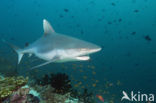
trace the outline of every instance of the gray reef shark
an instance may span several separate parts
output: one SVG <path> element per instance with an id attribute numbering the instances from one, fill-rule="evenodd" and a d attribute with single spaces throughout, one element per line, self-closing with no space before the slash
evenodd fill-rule
<path id="1" fill-rule="evenodd" d="M 66 35 L 60 34 L 54 31 L 54 30 L 48 21 L 44 19 L 43 22 L 44 35 L 33 43 L 23 49 L 21 49 L 13 45 L 10 46 L 17 52 L 18 56 L 18 64 L 19 64 L 24 54 L 27 53 L 30 55 L 34 54 L 36 56 L 41 59 L 45 60 L 46 62 L 44 63 L 31 68 L 32 69 L 37 68 L 50 63 L 55 62 L 61 62 L 78 61 L 85 61 L 90 59 L 89 54 L 91 54 L 97 52 L 101 50 L 101 47 L 98 46 L 94 44 L 81 40 L 71 37 Z"/>

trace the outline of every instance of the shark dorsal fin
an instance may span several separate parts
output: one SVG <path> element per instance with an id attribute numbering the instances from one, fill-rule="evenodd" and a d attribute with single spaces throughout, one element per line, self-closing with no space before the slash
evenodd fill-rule
<path id="1" fill-rule="evenodd" d="M 45 18 L 43 21 L 43 22 L 44 35 L 46 35 L 51 34 L 55 32 L 51 25 L 50 24 Z"/>

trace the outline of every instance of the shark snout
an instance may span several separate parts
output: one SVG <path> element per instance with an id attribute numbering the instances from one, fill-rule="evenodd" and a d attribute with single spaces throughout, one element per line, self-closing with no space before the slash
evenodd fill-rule
<path id="1" fill-rule="evenodd" d="M 89 50 L 92 54 L 93 53 L 100 51 L 102 48 L 98 46 Z"/>
<path id="2" fill-rule="evenodd" d="M 96 45 L 94 45 L 94 46 L 86 48 L 81 48 L 80 51 L 81 52 L 84 54 L 90 54 L 100 51 L 102 48 Z"/>

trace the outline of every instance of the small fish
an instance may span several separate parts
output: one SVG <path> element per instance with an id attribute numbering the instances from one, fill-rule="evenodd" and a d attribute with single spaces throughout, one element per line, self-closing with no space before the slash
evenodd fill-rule
<path id="1" fill-rule="evenodd" d="M 16 39 L 13 37 L 11 37 L 10 40 L 14 41 Z"/>
<path id="2" fill-rule="evenodd" d="M 96 87 L 96 83 L 91 85 L 94 87 Z"/>
<path id="3" fill-rule="evenodd" d="M 132 32 L 131 35 L 135 35 L 136 33 L 137 32 Z"/>
<path id="4" fill-rule="evenodd" d="M 109 20 L 107 24 L 112 24 L 111 20 L 110 22 Z"/>
<path id="5" fill-rule="evenodd" d="M 100 81 L 98 80 L 94 81 L 97 83 Z"/>
<path id="6" fill-rule="evenodd" d="M 110 100 L 109 103 L 114 103 L 114 101 L 112 100 Z"/>
<path id="7" fill-rule="evenodd" d="M 75 89 L 76 88 L 80 86 L 77 84 L 74 85 Z"/>
<path id="8" fill-rule="evenodd" d="M 151 41 L 152 40 L 150 36 L 148 35 L 147 34 L 144 38 L 146 39 L 144 40 Z"/>
<path id="9" fill-rule="evenodd" d="M 80 85 L 83 83 L 81 82 L 77 83 Z"/>
<path id="10" fill-rule="evenodd" d="M 83 76 L 83 79 L 87 79 L 87 76 Z"/>
<path id="11" fill-rule="evenodd" d="M 95 66 L 90 66 L 91 69 L 95 69 Z"/>
<path id="12" fill-rule="evenodd" d="M 103 94 L 107 94 L 107 91 L 104 91 Z"/>
<path id="13" fill-rule="evenodd" d="M 81 69 L 78 71 L 83 72 L 85 72 Z"/>
<path id="14" fill-rule="evenodd" d="M 90 68 L 90 65 L 89 65 L 86 67 Z"/>
<path id="15" fill-rule="evenodd" d="M 121 22 L 123 20 L 120 18 L 119 17 L 118 22 Z"/>
<path id="16" fill-rule="evenodd" d="M 81 87 L 82 89 L 86 87 L 84 86 Z"/>
<path id="17" fill-rule="evenodd" d="M 94 71 L 91 73 L 94 75 L 96 75 L 96 72 Z"/>
<path id="18" fill-rule="evenodd" d="M 110 83 L 109 85 L 110 87 L 113 86 L 113 83 Z"/>
<path id="19" fill-rule="evenodd" d="M 28 47 L 29 45 L 29 43 L 27 41 L 25 44 L 25 47 Z"/>
<path id="20" fill-rule="evenodd" d="M 112 6 L 116 6 L 116 4 L 115 3 L 111 3 Z"/>
<path id="21" fill-rule="evenodd" d="M 140 11 L 136 9 L 136 10 L 133 11 L 136 13 L 138 13 Z"/>
<path id="22" fill-rule="evenodd" d="M 64 12 L 68 12 L 69 10 L 65 8 L 64 11 Z"/>
<path id="23" fill-rule="evenodd" d="M 84 65 L 80 65 L 78 66 L 82 68 L 83 66 Z"/>
<path id="24" fill-rule="evenodd" d="M 58 16 L 61 18 L 65 17 L 61 14 Z"/>
<path id="25" fill-rule="evenodd" d="M 96 96 L 100 101 L 104 102 L 104 98 L 100 95 L 96 95 Z"/>
<path id="26" fill-rule="evenodd" d="M 117 84 L 118 86 L 122 84 L 121 83 L 118 79 Z"/>

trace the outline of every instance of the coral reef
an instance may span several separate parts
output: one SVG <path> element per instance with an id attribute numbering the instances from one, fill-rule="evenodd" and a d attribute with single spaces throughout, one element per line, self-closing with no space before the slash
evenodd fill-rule
<path id="1" fill-rule="evenodd" d="M 28 92 L 29 94 L 29 88 L 22 88 L 18 89 L 18 91 L 14 92 L 10 97 L 9 101 L 12 103 L 26 103 L 27 97 Z"/>
<path id="2" fill-rule="evenodd" d="M 40 103 L 40 99 L 38 97 L 31 94 L 27 94 L 27 102 L 25 103 Z"/>
<path id="3" fill-rule="evenodd" d="M 95 103 L 93 94 L 91 92 L 89 93 L 87 89 L 84 89 L 83 93 L 79 96 L 80 100 L 84 102 L 85 103 Z"/>
<path id="4" fill-rule="evenodd" d="M 75 90 L 72 87 L 68 75 L 67 75 L 63 73 L 59 73 L 57 74 L 45 75 L 42 79 L 38 80 L 37 84 L 36 84 L 33 79 L 31 84 L 31 82 L 28 83 L 28 77 L 26 78 L 22 77 L 24 76 L 12 77 L 4 77 L 0 75 L 0 103 L 40 103 L 95 103 L 94 100 L 93 94 L 88 92 L 88 90 L 86 89 L 81 93 L 80 94 Z"/>
<path id="5" fill-rule="evenodd" d="M 58 73 L 56 74 L 51 74 L 50 76 L 46 75 L 41 79 L 39 79 L 37 80 L 37 84 L 44 86 L 46 85 L 50 85 L 54 88 L 54 92 L 60 94 L 65 94 L 71 91 L 72 87 L 70 83 L 71 81 L 69 79 L 68 75 L 67 75 L 64 73 Z"/>
<path id="6" fill-rule="evenodd" d="M 51 80 L 49 76 L 46 74 L 40 79 L 38 79 L 36 80 L 37 84 L 41 85 L 42 86 L 49 85 L 50 84 L 50 80 Z"/>
<path id="7" fill-rule="evenodd" d="M 2 102 L 5 103 L 40 103 L 40 102 L 39 98 L 31 94 L 29 94 L 30 90 L 30 88 L 21 88 L 16 91 L 11 94 L 13 95 L 11 95 L 4 101 Z"/>
<path id="8" fill-rule="evenodd" d="M 61 94 L 65 94 L 71 91 L 72 87 L 70 82 L 71 82 L 69 79 L 68 75 L 67 75 L 64 73 L 60 73 L 56 74 L 51 74 L 50 82 L 51 81 L 50 83 L 53 88 L 55 88 L 55 92 Z"/>
<path id="9" fill-rule="evenodd" d="M 44 75 L 43 78 L 39 79 L 37 79 L 37 82 L 38 86 L 35 86 L 34 89 L 38 91 L 40 93 L 40 97 L 41 97 L 43 103 L 95 103 L 94 97 L 93 94 L 86 89 L 84 89 L 82 93 L 78 93 L 77 90 L 73 89 L 71 83 L 71 81 L 69 79 L 68 75 L 67 75 L 64 73 L 59 73 L 55 74 L 51 74 L 50 76 L 48 75 Z M 75 99 L 76 98 L 78 99 Z"/>
<path id="10" fill-rule="evenodd" d="M 49 85 L 43 86 L 38 85 L 34 86 L 34 89 L 38 91 L 37 92 L 41 93 L 40 94 L 41 99 L 41 103 L 79 103 L 78 100 L 79 99 L 75 99 L 70 96 L 70 93 L 67 93 L 63 95 L 61 94 L 55 93 L 55 89 Z"/>
<path id="11" fill-rule="evenodd" d="M 29 84 L 28 81 L 28 77 L 24 78 L 23 76 L 13 77 L 4 77 L 0 75 L 0 103 L 95 103 L 94 101 L 93 94 L 88 92 L 87 88 L 86 90 L 85 88 L 84 91 L 82 93 L 78 94 L 78 92 L 72 88 L 71 82 L 69 79 L 68 75 L 67 75 L 64 73 L 58 73 L 56 74 L 46 75 L 42 78 L 37 80 L 37 84 L 31 78 L 32 84 L 29 80 Z"/>
<path id="12" fill-rule="evenodd" d="M 23 76 L 19 76 L 17 77 L 8 77 L 0 78 L 0 102 L 7 98 L 9 96 L 15 91 L 19 89 L 21 87 L 25 85 L 28 81 L 28 76 L 27 78 L 21 77 Z"/>
<path id="13" fill-rule="evenodd" d="M 79 98 L 80 101 L 84 103 L 95 103 L 94 97 L 93 94 L 94 93 L 88 92 L 89 91 L 85 88 L 82 93 L 79 94 L 77 91 L 78 90 L 72 90 L 71 95 L 71 96 L 75 98 Z"/>

